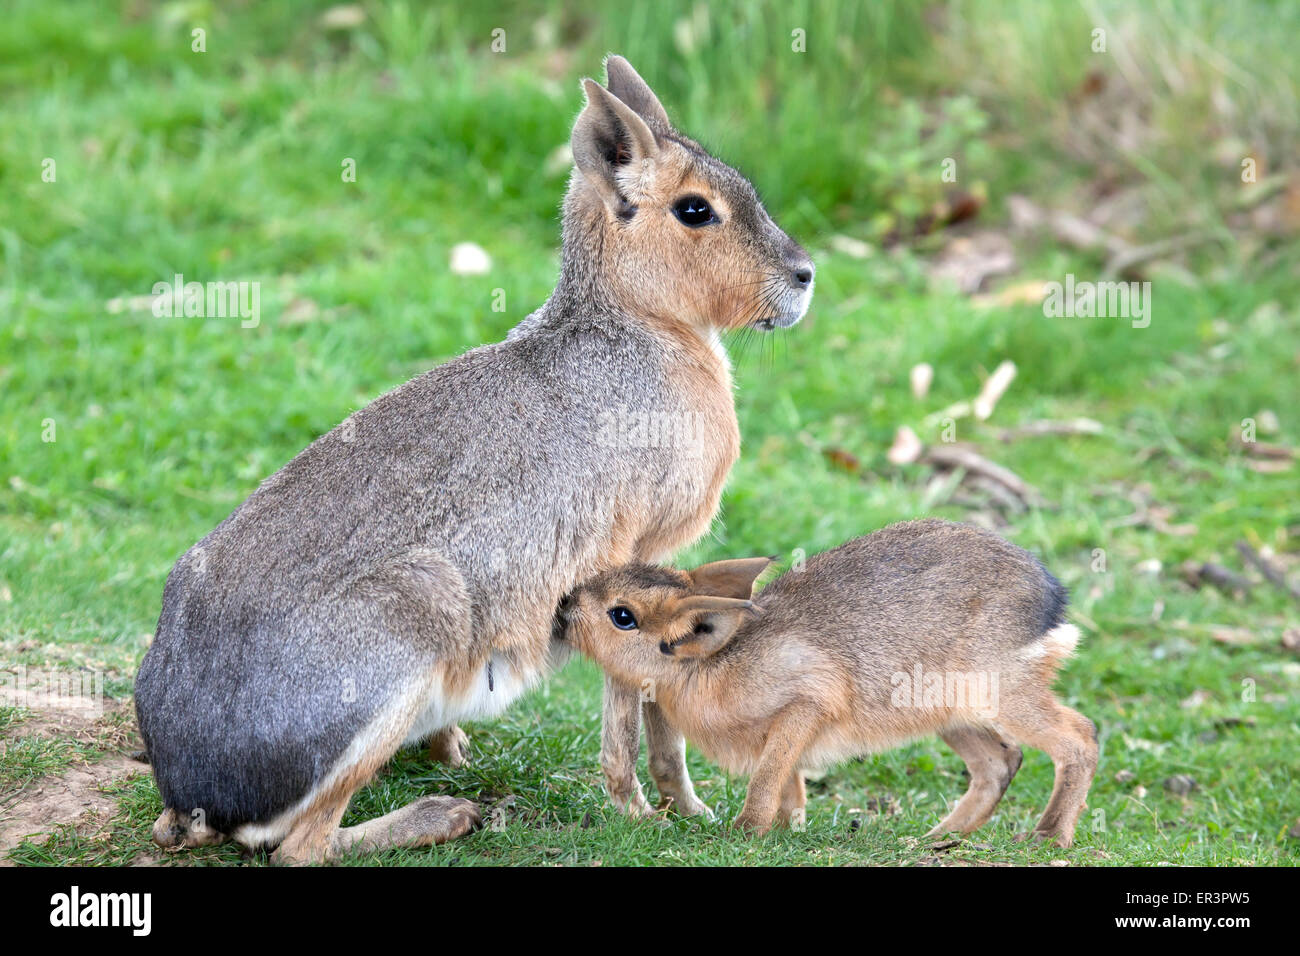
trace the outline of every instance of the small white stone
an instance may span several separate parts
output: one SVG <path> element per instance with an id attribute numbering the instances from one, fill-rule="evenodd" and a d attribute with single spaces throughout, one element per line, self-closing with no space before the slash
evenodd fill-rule
<path id="1" fill-rule="evenodd" d="M 933 368 L 929 363 L 919 363 L 910 370 L 910 382 L 913 395 L 919 399 L 923 398 L 927 395 L 935 374 Z"/>
<path id="2" fill-rule="evenodd" d="M 451 251 L 450 266 L 452 273 L 460 275 L 479 275 L 489 273 L 491 266 L 491 259 L 487 252 L 480 246 L 471 242 L 463 242 L 454 246 Z"/>

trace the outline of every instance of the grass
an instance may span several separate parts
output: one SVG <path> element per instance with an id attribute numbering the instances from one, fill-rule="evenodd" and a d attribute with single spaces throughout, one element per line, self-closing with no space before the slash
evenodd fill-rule
<path id="1" fill-rule="evenodd" d="M 121 17 L 101 4 L 16 2 L 0 52 L 0 641 L 6 663 L 101 670 L 109 693 L 127 697 L 172 562 L 273 471 L 360 405 L 418 372 L 505 332 L 544 299 L 554 280 L 563 164 L 548 164 L 579 107 L 578 82 L 608 49 L 624 52 L 654 84 L 678 123 L 750 174 L 777 220 L 806 242 L 820 265 L 811 316 L 784 336 L 733 342 L 743 446 L 716 531 L 680 559 L 818 551 L 891 521 L 924 514 L 971 517 L 937 498 L 921 468 L 889 465 L 884 454 L 900 424 L 938 441 L 928 416 L 972 394 L 1001 360 L 1021 371 L 990 423 L 957 422 L 957 435 L 1027 478 L 1049 504 L 1011 517 L 1005 535 L 1038 553 L 1069 587 L 1086 642 L 1059 682 L 1063 697 L 1101 726 L 1103 760 L 1075 851 L 1030 850 L 1010 840 L 1033 821 L 1051 791 L 1051 763 L 1031 751 L 992 825 L 948 858 L 1014 862 L 1295 864 L 1300 663 L 1278 643 L 1298 611 L 1280 592 L 1261 586 L 1244 602 L 1182 584 L 1176 567 L 1187 558 L 1240 567 L 1235 540 L 1294 556 L 1300 531 L 1295 472 L 1252 472 L 1235 442 L 1242 420 L 1275 411 L 1280 429 L 1260 439 L 1296 447 L 1300 336 L 1296 244 L 1231 230 L 1238 170 L 1205 144 L 1254 150 L 1270 175 L 1296 153 L 1296 64 L 1280 50 L 1296 11 L 1266 3 L 1125 12 L 1111 5 L 1042 9 L 1038 4 L 802 4 L 699 15 L 694 4 L 616 5 L 535 15 L 522 7 L 371 5 L 361 26 L 330 30 L 317 17 L 328 5 L 127 4 Z M 808 829 L 746 843 L 724 830 L 745 790 L 692 753 L 691 770 L 721 823 L 629 824 L 606 807 L 598 775 L 599 674 L 580 662 L 494 723 L 472 726 L 473 763 L 454 772 L 405 753 L 354 800 L 348 823 L 437 791 L 504 805 L 495 826 L 441 849 L 381 854 L 374 864 L 912 863 L 932 855 L 918 838 L 964 790 L 960 761 L 934 740 L 838 767 L 811 788 Z M 996 224 L 1016 190 L 1048 205 L 1092 196 L 1098 176 L 1141 193 L 1145 215 L 1130 238 L 1145 241 L 1191 225 L 1218 228 L 1225 238 L 1186 261 L 1189 278 L 1156 277 L 1149 329 L 1115 319 L 1045 319 L 1038 306 L 983 306 L 927 285 L 924 254 L 935 240 L 886 250 L 881 237 L 925 211 L 943 189 L 933 171 L 946 156 L 989 196 L 986 224 Z M 151 852 L 147 829 L 162 807 L 148 776 L 115 785 L 120 813 L 103 835 L 68 829 L 14 851 L 17 863 L 125 863 Z M 194 280 L 260 280 L 263 321 L 166 318 L 105 303 L 144 294 L 179 271 Z M 1145 136 L 1129 151 L 1097 134 L 1074 140 L 1069 96 L 1093 68 L 1106 72 L 1112 93 L 1141 87 Z M 1042 243 L 1021 248 L 1021 277 L 1099 276 L 1096 256 Z M 999 427 L 1080 414 L 1102 422 L 1103 435 L 998 441 Z M 1127 523 L 1136 486 L 1196 531 L 1182 537 Z M 17 742 L 3 758 L 33 773 L 57 772 L 67 747 Z M 450 275 L 450 246 L 465 239 L 485 246 L 495 263 L 487 276 Z M 177 863 L 238 864 L 240 853 L 226 846 L 168 858 Z M 907 370 L 921 360 L 936 368 L 930 396 L 913 398 Z M 1098 60 L 1085 39 L 1096 22 L 1108 24 L 1115 56 Z M 836 252 L 836 233 L 871 242 L 867 260 Z M 1180 797 L 1161 786 L 1176 773 L 1194 776 L 1199 789 Z M 191 26 L 206 25 L 208 53 L 190 53 Z M 808 54 L 788 53 L 794 27 L 807 29 Z M 488 50 L 496 26 L 507 30 L 507 54 Z M 845 471 L 830 450 L 850 452 L 862 466 Z M 1244 644 L 1213 639 L 1233 627 L 1250 636 Z M 340 163 L 355 158 L 357 182 L 341 181 Z M 41 181 L 42 159 L 56 160 L 56 181 Z M 494 289 L 505 289 L 506 312 L 492 311 Z"/>

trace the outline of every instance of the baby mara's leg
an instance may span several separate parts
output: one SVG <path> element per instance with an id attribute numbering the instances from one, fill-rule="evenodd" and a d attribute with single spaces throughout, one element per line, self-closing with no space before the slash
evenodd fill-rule
<path id="1" fill-rule="evenodd" d="M 647 700 L 643 702 L 640 690 L 622 685 L 607 676 L 605 681 L 602 732 L 601 761 L 609 797 L 618 808 L 633 817 L 649 817 L 656 812 L 646 799 L 636 774 L 636 765 L 639 753 L 642 713 L 645 719 L 649 767 L 660 793 L 659 810 L 672 809 L 683 815 L 703 814 L 712 817 L 711 810 L 696 796 L 685 765 L 685 741 L 683 735 L 669 723 L 656 703 Z"/>
<path id="2" fill-rule="evenodd" d="M 805 822 L 806 792 L 804 777 L 801 770 L 795 769 L 788 778 L 782 790 L 779 817 L 780 821 L 794 829 L 802 827 Z"/>
<path id="3" fill-rule="evenodd" d="M 756 835 L 762 835 L 771 828 L 781 808 L 783 796 L 791 776 L 795 774 L 806 749 L 820 731 L 823 715 L 815 704 L 800 701 L 787 706 L 775 719 L 768 733 L 758 766 L 750 782 L 744 806 L 733 826 Z"/>
<path id="4" fill-rule="evenodd" d="M 937 836 L 948 833 L 970 833 L 987 822 L 1020 766 L 1022 755 L 1020 748 L 991 729 L 973 726 L 962 726 L 945 729 L 939 736 L 965 761 L 970 774 L 970 782 L 967 792 L 949 814 L 925 836 Z"/>
<path id="5" fill-rule="evenodd" d="M 1008 713 L 999 716 L 999 724 L 1012 736 L 1024 743 L 1042 750 L 1051 758 L 1055 766 L 1055 782 L 1049 803 L 1033 831 L 1023 836 L 1037 842 L 1051 841 L 1061 848 L 1069 848 L 1072 844 L 1078 818 L 1083 808 L 1098 763 L 1099 751 L 1095 725 L 1087 718 L 1058 702 L 1049 690 L 1040 696 L 1020 702 Z"/>
<path id="6" fill-rule="evenodd" d="M 687 816 L 702 814 L 712 820 L 713 812 L 697 797 L 685 765 L 685 737 L 670 724 L 660 708 L 654 701 L 646 700 L 643 706 L 650 771 L 659 792 L 658 810 L 674 809 L 679 814 Z"/>

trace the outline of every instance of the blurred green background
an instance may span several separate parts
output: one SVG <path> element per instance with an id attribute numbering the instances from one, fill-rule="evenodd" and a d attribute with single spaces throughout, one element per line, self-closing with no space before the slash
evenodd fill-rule
<path id="1" fill-rule="evenodd" d="M 1032 851 L 1012 842 L 1047 801 L 1051 763 L 1034 752 L 989 828 L 938 857 L 918 838 L 964 790 L 960 760 L 932 740 L 837 769 L 812 786 L 808 830 L 745 844 L 716 824 L 629 825 L 605 806 L 597 772 L 599 675 L 578 663 L 496 723 L 473 727 L 474 763 L 453 772 L 406 753 L 352 808 L 358 818 L 433 790 L 493 801 L 514 794 L 508 825 L 433 851 L 386 854 L 376 862 L 779 863 L 1075 860 L 1081 863 L 1294 863 L 1300 846 L 1298 602 L 1242 561 L 1238 540 L 1299 582 L 1300 178 L 1299 5 L 1267 2 L 1158 4 L 993 2 L 520 4 L 104 2 L 10 0 L 0 39 L 0 657 L 8 664 L 105 672 L 110 694 L 126 700 L 173 561 L 299 449 L 378 394 L 469 347 L 497 339 L 545 299 L 554 281 L 569 128 L 606 52 L 624 53 L 658 92 L 675 124 L 751 177 L 775 219 L 812 252 L 820 270 L 811 314 L 793 331 L 732 342 L 744 445 L 716 530 L 682 561 L 752 553 L 809 554 L 894 520 L 930 513 L 979 522 L 1038 552 L 1069 587 L 1085 641 L 1059 686 L 1102 729 L 1103 761 L 1075 851 Z M 151 780 L 112 780 L 114 815 L 21 844 L 12 858 L 30 863 L 152 860 L 146 829 L 160 808 Z M 0 785 L 21 797 L 50 775 L 113 749 L 37 732 L 31 712 L 0 707 Z M 1115 318 L 1045 318 L 1040 285 L 1066 276 L 1152 282 L 1150 327 Z M 260 281 L 262 320 L 154 317 L 146 297 L 177 272 L 192 281 Z M 930 447 L 950 438 L 1013 471 L 1038 491 L 1026 502 L 964 472 L 888 460 L 886 452 L 904 425 Z M 1002 361 L 1019 372 L 988 422 L 960 413 Z M 692 769 L 725 823 L 745 791 L 692 753 Z M 486 275 L 454 274 L 449 253 L 460 242 L 479 244 L 492 260 Z M 1220 563 L 1252 585 L 1244 596 L 1203 585 L 1198 567 Z M 1025 435 L 1026 426 L 1085 417 L 1100 433 Z M 235 863 L 237 851 L 222 847 L 167 860 Z M 913 365 L 931 364 L 934 384 L 919 398 L 908 385 Z"/>

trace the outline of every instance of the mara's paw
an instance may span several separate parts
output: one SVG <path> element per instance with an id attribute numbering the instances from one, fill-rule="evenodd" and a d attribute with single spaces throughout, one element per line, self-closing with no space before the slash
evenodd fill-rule
<path id="1" fill-rule="evenodd" d="M 469 739 L 466 733 L 457 726 L 452 726 L 436 733 L 430 740 L 428 746 L 428 753 L 431 758 L 454 768 L 462 766 L 468 761 L 470 753 Z"/>
<path id="2" fill-rule="evenodd" d="M 1054 830 L 1048 831 L 1036 829 L 1032 831 L 1022 832 L 1015 835 L 1014 841 L 1018 843 L 1031 843 L 1035 845 L 1047 844 L 1062 849 L 1069 849 L 1073 842 L 1073 834 L 1066 833 Z"/>
<path id="3" fill-rule="evenodd" d="M 625 815 L 632 819 L 640 820 L 645 819 L 651 819 L 656 817 L 656 810 L 646 799 L 643 794 L 637 794 L 634 798 L 627 800 L 620 808 Z"/>
<path id="4" fill-rule="evenodd" d="M 627 777 L 623 775 L 613 776 L 606 774 L 606 793 L 610 801 L 620 812 L 633 819 L 647 819 L 656 816 L 656 811 L 647 800 L 635 776 Z"/>
<path id="5" fill-rule="evenodd" d="M 683 817 L 702 816 L 709 821 L 714 820 L 715 816 L 711 808 L 697 797 L 693 796 L 684 799 L 674 796 L 662 796 L 657 806 L 657 811 L 663 813 L 675 813 Z"/>
<path id="6" fill-rule="evenodd" d="M 405 822 L 414 838 L 408 845 L 440 844 L 463 836 L 483 825 L 478 806 L 471 800 L 447 796 L 426 796 L 409 805 L 409 820 Z"/>
<path id="7" fill-rule="evenodd" d="M 771 821 L 762 819 L 743 811 L 732 824 L 732 829 L 748 837 L 761 837 L 770 831 L 772 827 Z"/>
<path id="8" fill-rule="evenodd" d="M 178 850 L 182 848 L 194 848 L 220 844 L 226 841 L 226 836 L 206 825 L 201 814 L 197 813 L 187 815 L 173 809 L 166 809 L 154 823 L 151 833 L 154 842 L 165 850 Z"/>

